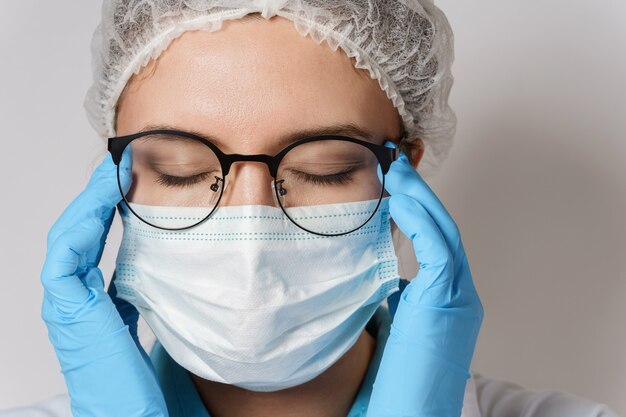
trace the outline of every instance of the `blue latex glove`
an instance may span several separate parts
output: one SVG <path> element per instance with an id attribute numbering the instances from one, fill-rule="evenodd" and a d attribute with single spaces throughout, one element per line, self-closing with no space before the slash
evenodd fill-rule
<path id="1" fill-rule="evenodd" d="M 159 417 L 168 416 L 166 404 L 152 364 L 136 337 L 137 314 L 127 307 L 119 310 L 128 317 L 123 318 L 109 295 L 104 290 L 104 279 L 98 266 L 117 204 L 121 199 L 116 176 L 116 167 L 109 153 L 91 176 L 87 186 L 64 211 L 48 233 L 46 258 L 41 275 L 44 293 L 41 315 L 48 329 L 48 335 L 58 357 L 71 401 L 71 412 L 76 417 Z M 122 160 L 120 175 L 123 190 L 128 190 L 131 181 L 130 150 L 129 146 Z"/>
<path id="2" fill-rule="evenodd" d="M 385 188 L 391 196 L 389 203 L 391 217 L 399 228 L 412 242 L 420 268 L 416 276 L 404 289 L 400 296 L 373 389 L 367 413 L 367 417 L 406 417 L 410 416 L 431 417 L 459 417 L 461 413 L 467 379 L 471 377 L 469 370 L 483 316 L 483 308 L 473 282 L 458 228 L 440 201 L 409 162 L 406 155 L 400 151 L 400 157 L 394 161 L 385 177 Z M 382 173 L 379 165 L 377 174 L 382 182 Z M 392 142 L 386 142 L 387 147 L 396 147 Z"/>

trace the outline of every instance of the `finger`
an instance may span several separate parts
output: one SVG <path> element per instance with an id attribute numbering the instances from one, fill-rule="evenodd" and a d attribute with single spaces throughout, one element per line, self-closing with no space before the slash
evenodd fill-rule
<path id="1" fill-rule="evenodd" d="M 428 185 L 409 162 L 407 156 L 401 151 L 400 156 L 396 161 L 392 162 L 391 166 L 384 178 L 385 182 L 385 188 L 392 196 L 395 194 L 404 194 L 418 201 L 427 211 L 430 214 L 441 231 L 447 245 L 454 258 L 461 252 L 460 243 L 460 234 L 457 226 L 441 202 Z M 382 180 L 382 172 L 379 165 L 378 170 L 379 180 Z"/>
<path id="2" fill-rule="evenodd" d="M 122 198 L 119 188 L 117 177 L 117 166 L 113 163 L 112 158 L 110 153 L 108 153 L 92 175 L 86 187 L 69 205 L 53 225 L 48 234 L 48 247 L 59 237 L 58 236 L 70 228 L 78 222 L 89 217 L 100 219 L 104 227 L 106 222 L 110 225 L 109 220 L 114 213 L 114 209 L 117 204 Z M 129 186 L 130 180 L 130 169 L 120 169 L 120 181 L 124 183 L 122 188 Z"/>
<path id="3" fill-rule="evenodd" d="M 97 266 L 99 263 L 103 253 L 110 228 L 115 215 L 115 208 L 111 208 L 110 213 L 107 213 L 107 218 L 103 219 L 104 228 L 104 232 L 101 237 L 100 245 L 94 247 L 87 255 L 87 261 L 89 265 Z M 131 146 L 127 146 L 123 152 L 119 167 L 120 175 L 120 184 L 125 195 L 127 193 L 131 185 L 132 179 L 132 155 Z M 121 200 L 121 193 L 120 195 L 120 202 Z"/>
<path id="4" fill-rule="evenodd" d="M 439 228 L 430 215 L 420 203 L 403 194 L 398 194 L 390 196 L 389 211 L 397 226 L 412 242 L 416 258 L 420 267 L 416 276 L 407 287 L 407 301 L 424 305 L 444 305 L 448 303 L 453 295 L 450 290 L 453 285 L 454 273 L 453 269 L 454 265 L 452 257 Z"/>
<path id="5" fill-rule="evenodd" d="M 89 291 L 80 279 L 87 271 L 85 265 L 85 253 L 98 242 L 103 231 L 103 226 L 99 220 L 88 219 L 79 223 L 59 236 L 48 251 L 40 277 L 48 298 L 63 312 L 72 312 L 89 297 Z"/>
<path id="6" fill-rule="evenodd" d="M 83 280 L 86 286 L 92 288 L 100 290 L 104 290 L 104 281 L 101 270 L 97 267 L 89 268 Z"/>
<path id="7" fill-rule="evenodd" d="M 119 194 L 117 183 L 116 174 L 117 167 L 113 162 L 110 154 L 107 154 L 104 159 L 93 172 L 86 187 L 69 205 L 54 224 L 49 235 L 49 243 L 51 243 L 62 233 L 73 225 L 87 217 L 88 214 L 91 217 L 102 218 L 101 214 L 103 210 L 111 210 L 117 203 L 117 198 Z"/>

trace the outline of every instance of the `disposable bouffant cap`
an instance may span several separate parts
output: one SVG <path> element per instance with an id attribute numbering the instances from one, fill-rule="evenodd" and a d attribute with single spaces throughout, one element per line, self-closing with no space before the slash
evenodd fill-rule
<path id="1" fill-rule="evenodd" d="M 376 79 L 401 116 L 408 142 L 421 138 L 426 146 L 417 171 L 426 178 L 434 175 L 448 155 L 456 129 L 456 115 L 447 103 L 453 80 L 450 69 L 454 59 L 452 30 L 444 13 L 430 0 L 144 0 L 104 0 L 102 7 L 102 19 L 95 31 L 91 42 L 93 82 L 83 102 L 89 121 L 103 140 L 115 136 L 115 115 L 117 101 L 128 80 L 152 59 L 156 59 L 176 37 L 189 30 L 220 30 L 223 21 L 241 18 L 250 13 L 259 12 L 266 20 L 276 15 L 292 20 L 299 35 L 309 36 L 318 44 L 325 40 L 334 52 L 340 48 L 355 61 L 355 67 L 367 70 L 372 78 Z"/>

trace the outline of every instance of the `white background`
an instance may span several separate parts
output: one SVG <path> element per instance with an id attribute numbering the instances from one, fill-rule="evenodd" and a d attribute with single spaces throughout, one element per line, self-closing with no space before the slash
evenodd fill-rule
<path id="1" fill-rule="evenodd" d="M 450 100 L 459 120 L 455 145 L 440 174 L 429 182 L 459 226 L 485 314 L 472 369 L 490 377 L 511 380 L 532 389 L 562 390 L 608 404 L 620 415 L 626 415 L 626 164 L 626 3 L 615 0 L 487 1 L 462 2 L 447 0 L 436 3 L 447 13 L 455 34 L 456 58 L 453 70 L 455 81 Z M 91 80 L 89 41 L 100 16 L 100 1 L 4 2 L 0 17 L 1 212 L 0 253 L 0 409 L 31 403 L 65 391 L 64 381 L 40 314 L 42 291 L 39 275 L 44 258 L 46 233 L 59 214 L 82 189 L 105 147 L 90 127 L 81 104 Z M 102 263 L 105 278 L 110 276 L 122 229 L 116 219 Z"/>

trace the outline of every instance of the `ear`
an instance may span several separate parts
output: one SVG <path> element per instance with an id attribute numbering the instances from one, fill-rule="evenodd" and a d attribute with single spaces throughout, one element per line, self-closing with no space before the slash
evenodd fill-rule
<path id="1" fill-rule="evenodd" d="M 425 150 L 425 146 L 423 140 L 418 137 L 399 141 L 394 140 L 394 142 L 401 150 L 401 151 L 407 155 L 412 166 L 416 169 L 423 156 Z"/>

